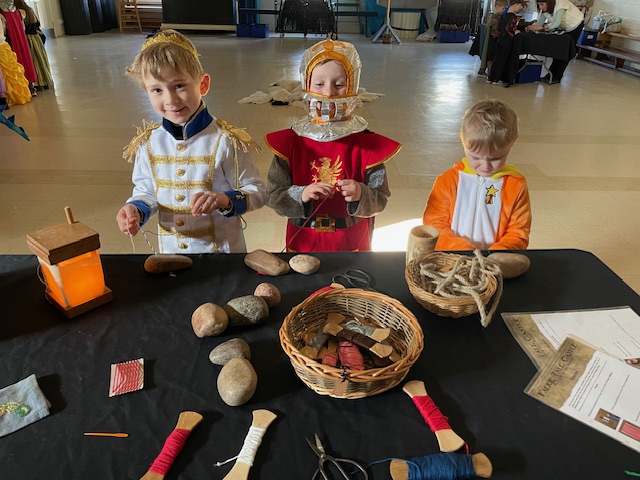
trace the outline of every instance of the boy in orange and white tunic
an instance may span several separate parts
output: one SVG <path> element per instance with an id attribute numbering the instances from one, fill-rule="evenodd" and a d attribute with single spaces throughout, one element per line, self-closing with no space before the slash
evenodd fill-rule
<path id="1" fill-rule="evenodd" d="M 478 102 L 465 113 L 462 123 L 460 136 L 466 156 L 452 168 L 437 178 L 428 199 L 423 216 L 423 224 L 436 227 L 441 232 L 435 250 L 514 250 L 527 249 L 532 218 L 529 194 L 525 178 L 515 166 L 506 163 L 510 151 L 518 136 L 517 117 L 514 111 L 505 104 L 496 100 Z"/>

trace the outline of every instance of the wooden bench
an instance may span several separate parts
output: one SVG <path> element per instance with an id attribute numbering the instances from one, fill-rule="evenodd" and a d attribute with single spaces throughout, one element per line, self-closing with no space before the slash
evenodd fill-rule
<path id="1" fill-rule="evenodd" d="M 636 76 L 640 76 L 640 70 L 625 65 L 625 62 L 640 64 L 640 52 L 626 48 L 611 45 L 611 38 L 620 38 L 626 40 L 640 41 L 640 36 L 632 36 L 625 34 L 613 32 L 601 33 L 595 46 L 577 45 L 578 50 L 578 54 L 577 58 L 618 70 Z M 595 52 L 595 56 L 591 55 Z"/>

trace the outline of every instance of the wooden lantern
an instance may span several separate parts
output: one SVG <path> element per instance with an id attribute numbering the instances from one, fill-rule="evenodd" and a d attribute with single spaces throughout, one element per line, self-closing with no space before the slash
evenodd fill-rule
<path id="1" fill-rule="evenodd" d="M 30 249 L 38 258 L 46 286 L 45 294 L 48 300 L 64 313 L 68 318 L 72 318 L 109 301 L 113 298 L 111 290 L 105 286 L 103 270 L 98 252 L 100 245 L 98 233 L 85 225 L 74 220 L 70 207 L 64 207 L 68 223 L 51 226 L 27 235 L 27 242 Z"/>

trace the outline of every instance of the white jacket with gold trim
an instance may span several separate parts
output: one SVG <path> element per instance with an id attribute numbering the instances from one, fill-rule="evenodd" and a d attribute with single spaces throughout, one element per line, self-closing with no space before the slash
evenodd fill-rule
<path id="1" fill-rule="evenodd" d="M 206 215 L 192 216 L 190 206 L 190 199 L 196 192 L 209 191 L 221 192 L 237 190 L 246 195 L 247 211 L 260 209 L 268 199 L 267 189 L 247 149 L 233 133 L 234 129 L 215 119 L 206 128 L 187 140 L 177 140 L 168 132 L 157 125 L 151 127 L 146 139 L 137 149 L 132 177 L 134 185 L 133 195 L 126 202 L 142 201 L 150 207 L 151 215 L 158 214 L 159 251 L 165 253 L 195 254 L 204 253 L 227 253 L 246 252 L 246 245 L 239 216 L 226 217 L 218 210 Z"/>

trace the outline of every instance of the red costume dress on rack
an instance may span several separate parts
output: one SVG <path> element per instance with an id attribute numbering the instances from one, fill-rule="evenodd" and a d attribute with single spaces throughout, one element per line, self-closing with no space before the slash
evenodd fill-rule
<path id="1" fill-rule="evenodd" d="M 13 11 L 1 11 L 6 20 L 6 34 L 12 49 L 16 54 L 18 61 L 24 68 L 25 72 L 25 76 L 29 83 L 36 83 L 38 79 L 32 59 L 22 19 L 20 12 L 17 9 Z"/>
<path id="2" fill-rule="evenodd" d="M 314 182 L 323 181 L 334 184 L 341 179 L 352 179 L 365 184 L 367 170 L 383 163 L 395 155 L 401 147 L 399 143 L 381 135 L 368 131 L 358 132 L 330 142 L 322 142 L 298 135 L 292 128 L 267 134 L 265 138 L 269 147 L 274 153 L 288 162 L 293 185 L 307 185 Z M 294 225 L 291 220 L 287 222 L 287 246 L 289 250 L 302 252 L 313 251 L 348 251 L 371 250 L 371 236 L 373 229 L 374 218 L 363 218 L 350 216 L 347 212 L 347 204 L 342 196 L 337 193 L 324 201 L 314 201 L 312 209 L 313 215 L 306 220 L 306 226 Z"/>

